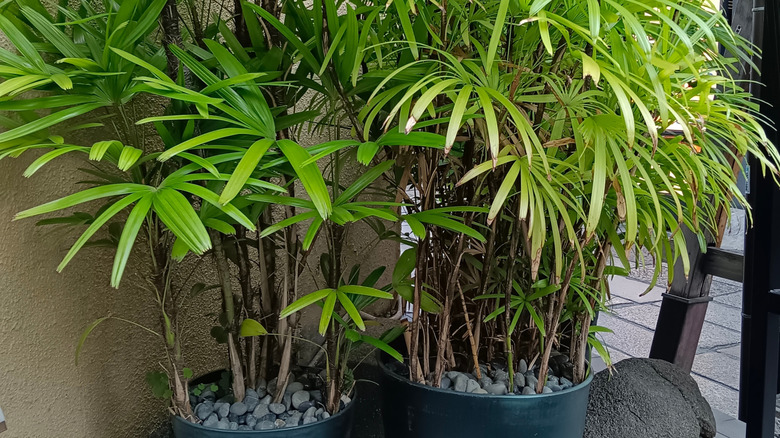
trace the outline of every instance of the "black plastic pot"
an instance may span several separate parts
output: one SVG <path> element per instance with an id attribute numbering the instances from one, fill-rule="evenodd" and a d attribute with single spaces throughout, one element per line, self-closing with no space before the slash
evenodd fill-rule
<path id="1" fill-rule="evenodd" d="M 353 394 L 353 400 L 345 408 L 337 414 L 325 419 L 310 424 L 287 428 L 261 431 L 241 431 L 223 430 L 203 427 L 202 425 L 190 422 L 178 416 L 172 416 L 172 425 L 174 438 L 236 438 L 240 437 L 277 438 L 351 438 L 354 419 L 354 405 L 358 403 L 357 394 Z M 193 384 L 202 383 L 210 383 L 218 380 L 220 371 L 209 374 L 193 381 Z"/>
<path id="2" fill-rule="evenodd" d="M 386 438 L 445 438 L 506 436 L 516 438 L 579 438 L 583 437 L 591 376 L 579 385 L 556 393 L 533 395 L 506 395 L 502 396 L 462 393 L 427 386 L 411 382 L 407 378 L 397 375 L 380 361 L 382 372 L 382 406 Z"/>
<path id="3" fill-rule="evenodd" d="M 179 438 L 224 438 L 247 437 L 272 438 L 350 438 L 354 415 L 354 405 L 357 401 L 353 400 L 344 410 L 328 419 L 305 425 L 288 428 L 263 431 L 240 431 L 222 430 L 204 427 L 199 424 L 192 423 L 177 416 L 172 417 L 174 437 Z"/>

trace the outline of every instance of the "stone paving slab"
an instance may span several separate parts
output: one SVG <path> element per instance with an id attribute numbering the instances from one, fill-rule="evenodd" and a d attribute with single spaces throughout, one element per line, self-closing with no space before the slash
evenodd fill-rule
<path id="1" fill-rule="evenodd" d="M 740 343 L 740 332 L 718 325 L 706 321 L 703 325 L 702 331 L 697 352 L 697 354 L 702 354 L 708 351 L 731 346 Z"/>
<path id="2" fill-rule="evenodd" d="M 650 284 L 630 278 L 624 277 L 613 277 L 609 282 L 612 296 L 621 298 L 636 303 L 651 303 L 655 302 L 660 303 L 662 299 L 662 295 L 665 291 L 664 287 L 656 286 L 646 293 L 645 292 Z"/>
<path id="3" fill-rule="evenodd" d="M 699 386 L 700 390 L 705 398 L 710 404 L 713 409 L 719 411 L 732 418 L 736 418 L 738 413 L 738 391 L 720 383 L 695 373 L 692 376 Z"/>
<path id="4" fill-rule="evenodd" d="M 703 354 L 699 354 L 695 357 L 692 372 L 711 379 L 736 391 L 739 389 L 739 360 L 729 355 L 724 354 L 717 351 L 712 351 Z"/>
<path id="5" fill-rule="evenodd" d="M 614 306 L 627 305 L 636 304 L 636 303 L 627 299 L 617 296 L 612 296 L 610 302 L 611 305 Z"/>
<path id="6" fill-rule="evenodd" d="M 719 303 L 729 306 L 733 308 L 738 312 L 740 311 L 742 304 L 742 292 L 738 292 L 720 295 L 714 297 L 713 301 Z"/>
<path id="7" fill-rule="evenodd" d="M 655 330 L 660 308 L 660 303 L 652 303 L 648 305 L 643 304 L 639 305 L 621 306 L 613 306 L 613 315 L 619 318 L 636 323 L 650 330 Z"/>
<path id="8" fill-rule="evenodd" d="M 746 432 L 745 429 L 745 424 L 737 420 L 736 419 L 721 412 L 714 411 L 718 432 L 715 438 L 730 438 L 745 437 Z"/>
<path id="9" fill-rule="evenodd" d="M 740 332 L 741 326 L 741 310 L 728 305 L 723 304 L 719 301 L 713 300 L 708 305 L 705 321 L 735 330 Z"/>
<path id="10" fill-rule="evenodd" d="M 735 345 L 735 346 L 719 349 L 718 351 L 725 354 L 733 357 L 735 357 L 738 361 L 741 355 L 741 345 Z"/>
<path id="11" fill-rule="evenodd" d="M 599 316 L 598 324 L 602 326 L 610 329 L 614 332 L 601 334 L 602 342 L 612 349 L 616 349 L 632 357 L 648 357 L 652 341 L 653 331 L 638 324 L 610 315 L 603 314 Z"/>
<path id="12" fill-rule="evenodd" d="M 715 277 L 712 281 L 712 286 L 710 292 L 710 296 L 718 296 L 723 294 L 738 293 L 742 294 L 742 283 L 722 278 Z"/>

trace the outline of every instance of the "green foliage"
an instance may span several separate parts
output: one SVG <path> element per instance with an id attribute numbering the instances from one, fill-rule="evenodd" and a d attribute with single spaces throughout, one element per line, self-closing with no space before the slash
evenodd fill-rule
<path id="1" fill-rule="evenodd" d="M 99 325 L 111 317 L 102 317 L 89 324 L 78 340 L 77 346 L 75 352 L 75 364 L 78 365 L 79 356 L 84 344 L 86 340 L 94 329 Z"/>
<path id="2" fill-rule="evenodd" d="M 359 285 L 343 285 L 336 289 L 324 289 L 308 294 L 297 300 L 285 308 L 280 314 L 280 318 L 285 318 L 313 304 L 317 304 L 322 306 L 322 311 L 319 326 L 319 332 L 324 335 L 332 321 L 337 315 L 333 313 L 337 300 L 350 318 L 352 323 L 361 330 L 365 330 L 365 325 L 358 311 L 371 303 L 363 304 L 362 302 L 359 309 L 354 302 L 356 297 L 365 297 L 385 299 L 391 299 L 392 295 L 376 288 Z"/>
<path id="3" fill-rule="evenodd" d="M 776 175 L 780 159 L 758 122 L 757 106 L 735 76 L 755 52 L 751 44 L 733 33 L 722 15 L 695 1 L 584 1 L 558 0 L 508 2 L 497 0 L 476 5 L 463 1 L 448 2 L 445 8 L 425 2 L 394 2 L 401 13 L 397 25 L 404 37 L 385 38 L 382 48 L 398 54 L 398 62 L 385 67 L 377 57 L 368 66 L 372 90 L 358 113 L 366 141 L 376 132 L 445 133 L 444 148 L 411 142 L 411 149 L 395 155 L 416 194 L 404 217 L 417 246 L 398 261 L 392 287 L 420 310 L 432 311 L 428 297 L 453 304 L 451 318 L 419 318 L 440 337 L 449 337 L 449 330 L 464 330 L 463 310 L 480 316 L 487 332 L 511 333 L 509 342 L 495 346 L 512 360 L 514 348 L 528 360 L 540 352 L 547 355 L 553 339 L 578 339 L 573 356 L 584 350 L 590 318 L 601 308 L 607 294 L 603 276 L 629 270 L 627 251 L 646 250 L 657 260 L 688 262 L 682 225 L 700 236 L 717 231 L 718 213 L 745 202 L 735 184 L 733 163 L 749 152 L 758 157 L 765 170 Z M 591 335 L 591 344 L 598 353 L 604 351 Z M 413 356 L 433 356 L 433 351 L 413 352 Z M 722 46 L 732 57 L 717 55 Z M 415 267 L 415 279 L 405 276 Z"/>
<path id="4" fill-rule="evenodd" d="M 529 313 L 537 329 L 542 336 L 546 336 L 544 322 L 540 317 L 535 308 L 535 302 L 555 292 L 560 289 L 560 285 L 553 284 L 549 285 L 547 280 L 540 280 L 532 286 L 532 293 L 526 294 L 521 288 L 517 282 L 513 280 L 513 288 L 514 294 L 511 299 L 509 306 L 514 312 L 510 325 L 510 332 L 514 332 L 520 317 L 525 311 Z M 485 317 L 484 321 L 488 322 L 493 320 L 500 315 L 505 313 L 506 309 L 506 305 L 501 305 Z M 475 298 L 476 300 L 487 299 L 500 299 L 504 297 L 502 294 L 485 294 Z"/>
<path id="5" fill-rule="evenodd" d="M 165 0 L 61 4 L 54 15 L 38 1 L 19 0 L 0 3 L 0 28 L 19 53 L 0 49 L 0 107 L 0 159 L 41 151 L 24 173 L 25 178 L 67 155 L 89 159 L 76 192 L 18 213 L 16 220 L 67 211 L 38 221 L 42 225 L 70 225 L 83 229 L 59 266 L 62 271 L 83 248 L 102 244 L 115 249 L 110 285 L 119 288 L 133 249 L 149 249 L 164 346 L 174 364 L 181 360 L 173 307 L 212 289 L 222 289 L 222 303 L 212 335 L 220 343 L 268 334 L 277 328 L 276 313 L 283 319 L 314 305 L 322 308 L 318 330 L 328 336 L 329 385 L 340 392 L 352 377 L 345 363 L 351 348 L 365 342 L 401 360 L 386 338 L 367 337 L 362 310 L 393 292 L 415 305 L 416 330 L 431 330 L 437 339 L 474 343 L 472 324 L 481 324 L 482 342 L 496 345 L 454 345 L 453 350 L 474 352 L 471 361 L 485 360 L 484 351 L 502 352 L 512 364 L 515 357 L 547 357 L 554 340 L 570 346 L 580 366 L 585 343 L 606 354 L 589 322 L 605 305 L 608 292 L 604 276 L 629 272 L 628 251 L 646 250 L 657 260 L 688 263 L 682 225 L 700 236 L 716 231 L 718 213 L 745 202 L 736 187 L 732 164 L 750 152 L 775 176 L 780 158 L 767 143 L 756 104 L 735 77 L 742 63 L 751 64 L 754 48 L 731 30 L 721 14 L 705 9 L 699 1 L 535 0 L 437 3 L 416 0 L 383 2 L 289 1 L 264 8 L 246 1 L 234 10 L 245 26 L 232 26 L 184 1 L 192 21 L 180 35 L 168 35 L 158 22 Z M 393 239 L 410 245 L 393 266 L 391 285 L 377 287 L 384 265 L 361 280 L 360 264 L 345 270 L 344 239 L 353 227 L 366 225 L 378 234 L 358 250 L 369 251 L 376 242 Z M 210 254 L 228 267 L 219 285 L 188 284 L 183 297 L 171 284 L 178 261 Z M 302 294 L 296 288 L 314 249 L 324 247 L 319 263 L 325 284 Z M 159 373 L 146 377 L 158 397 L 180 396 Z M 151 96 L 166 103 L 163 113 L 146 114 L 140 102 Z M 264 303 L 254 299 L 253 266 L 259 266 Z M 239 272 L 242 294 L 230 292 L 230 261 Z M 444 351 L 422 351 L 414 344 L 411 362 L 422 356 L 445 360 Z M 305 147 L 304 134 L 328 135 L 328 141 Z M 283 295 L 300 297 L 284 309 L 269 308 Z M 105 317 L 89 326 L 78 342 L 77 357 L 88 335 Z M 412 233 L 401 237 L 392 226 L 404 221 Z M 220 389 L 243 384 L 229 374 Z M 275 349 L 292 340 L 282 332 Z M 189 380 L 190 368 L 176 367 Z M 88 134 L 91 146 L 79 144 Z"/>
<path id="6" fill-rule="evenodd" d="M 348 329 L 345 334 L 346 338 L 352 342 L 356 346 L 364 342 L 386 353 L 398 361 L 403 363 L 403 356 L 396 350 L 383 340 L 360 333 L 354 330 Z"/>
<path id="7" fill-rule="evenodd" d="M 173 391 L 170 388 L 168 376 L 165 372 L 153 371 L 146 374 L 146 381 L 155 397 L 161 399 L 169 399 L 173 395 Z"/>
<path id="8" fill-rule="evenodd" d="M 318 206 L 315 202 L 298 198 L 271 195 L 257 194 L 247 196 L 247 200 L 295 207 L 305 211 L 267 228 L 261 232 L 260 236 L 265 237 L 285 228 L 308 219 L 314 219 L 308 228 L 303 243 L 303 249 L 308 251 L 326 220 L 340 226 L 372 217 L 390 221 L 397 221 L 397 215 L 389 208 L 396 204 L 384 201 L 361 201 L 355 200 L 365 189 L 379 180 L 381 176 L 393 166 L 393 161 L 387 161 L 366 171 L 340 194 L 331 201 L 323 179 L 312 163 L 304 166 L 314 171 L 311 184 L 321 188 L 316 190 L 306 190 L 310 195 L 321 191 L 322 196 Z M 301 147 L 300 151 L 306 152 Z"/>
<path id="9" fill-rule="evenodd" d="M 152 213 L 179 239 L 181 248 L 201 255 L 212 247 L 206 228 L 210 224 L 223 229 L 222 222 L 208 221 L 192 207 L 189 197 L 194 194 L 212 205 L 218 197 L 206 188 L 194 187 L 189 182 L 204 181 L 195 167 L 180 169 L 172 174 L 173 178 L 159 178 L 160 170 L 152 161 L 160 155 L 157 151 L 146 149 L 146 144 L 126 145 L 117 140 L 98 141 L 90 148 L 70 145 L 56 139 L 48 130 L 57 128 L 65 133 L 99 126 L 107 118 L 98 111 L 108 111 L 114 125 L 130 125 L 125 107 L 132 104 L 133 97 L 144 91 L 136 82 L 147 69 L 171 82 L 161 71 L 161 58 L 153 49 L 154 45 L 146 39 L 157 26 L 157 20 L 148 17 L 158 15 L 165 1 L 132 0 L 121 4 L 110 3 L 116 18 L 97 14 L 87 7 L 72 10 L 62 6 L 57 17 L 50 16 L 43 8 L 32 8 L 23 3 L 5 2 L 0 27 L 20 50 L 20 56 L 4 51 L 0 55 L 5 66 L 0 73 L 10 97 L 34 91 L 44 94 L 42 98 L 0 101 L 3 110 L 19 113 L 23 117 L 31 111 L 50 111 L 49 115 L 12 127 L 0 135 L 0 157 L 17 156 L 27 151 L 44 148 L 53 149 L 34 162 L 24 174 L 29 177 L 44 165 L 65 154 L 79 152 L 90 155 L 88 159 L 114 166 L 121 176 L 109 168 L 101 168 L 95 186 L 17 214 L 16 220 L 65 209 L 99 199 L 108 201 L 64 258 L 57 270 L 62 270 L 98 231 L 132 207 L 118 242 L 111 280 L 112 286 L 118 287 L 137 236 Z M 254 223 L 230 204 L 218 203 L 215 207 L 232 219 L 251 229 Z M 77 115 L 96 121 L 75 129 L 64 126 L 66 122 Z M 117 129 L 117 135 L 136 142 L 143 140 L 124 129 Z M 208 175 L 205 179 L 227 180 L 230 176 Z M 36 44 L 43 49 L 44 58 L 31 48 Z M 52 87 L 50 82 L 66 82 L 69 86 Z M 16 10 L 22 20 L 7 20 Z"/>
<path id="10" fill-rule="evenodd" d="M 414 302 L 414 280 L 411 275 L 415 269 L 415 265 L 417 257 L 417 249 L 411 248 L 404 251 L 400 256 L 396 264 L 393 272 L 392 283 L 393 290 L 400 296 L 409 302 Z M 423 286 L 420 291 L 420 304 L 423 311 L 435 314 L 441 312 L 441 303 L 430 293 Z"/>
<path id="11" fill-rule="evenodd" d="M 267 334 L 268 332 L 260 323 L 250 318 L 245 318 L 242 322 L 240 330 L 240 336 L 244 337 L 259 336 Z"/>

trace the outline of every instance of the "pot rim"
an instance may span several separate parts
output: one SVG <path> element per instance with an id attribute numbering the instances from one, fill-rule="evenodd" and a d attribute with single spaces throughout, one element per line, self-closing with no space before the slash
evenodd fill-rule
<path id="1" fill-rule="evenodd" d="M 380 353 L 379 358 L 379 363 L 380 367 L 384 373 L 394 379 L 404 384 L 421 389 L 424 389 L 443 394 L 447 394 L 470 398 L 486 400 L 495 400 L 499 399 L 504 400 L 508 399 L 529 400 L 560 396 L 586 389 L 588 388 L 593 378 L 593 374 L 592 370 L 584 381 L 574 386 L 557 392 L 538 394 L 521 395 L 513 394 L 498 395 L 492 394 L 478 394 L 462 392 L 458 392 L 448 389 L 444 389 L 416 383 L 398 374 L 388 368 Z"/>
<path id="2" fill-rule="evenodd" d="M 182 416 L 172 414 L 173 421 L 179 421 L 187 425 L 187 426 L 208 431 L 217 431 L 235 434 L 246 434 L 273 433 L 278 433 L 281 431 L 288 430 L 293 431 L 318 427 L 319 425 L 324 424 L 333 419 L 341 417 L 344 414 L 352 409 L 356 401 L 357 391 L 353 390 L 352 400 L 344 409 L 324 420 L 319 420 L 313 423 L 291 427 L 287 427 L 280 429 L 241 431 L 237 430 L 229 430 L 210 428 L 206 428 L 200 423 L 195 423 L 185 420 Z"/>

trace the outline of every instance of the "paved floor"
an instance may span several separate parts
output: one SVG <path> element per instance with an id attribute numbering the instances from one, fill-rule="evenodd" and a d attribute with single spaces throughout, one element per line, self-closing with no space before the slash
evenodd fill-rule
<path id="1" fill-rule="evenodd" d="M 744 424 L 736 420 L 738 407 L 739 368 L 742 291 L 741 283 L 715 278 L 710 291 L 713 301 L 709 304 L 691 375 L 699 385 L 701 391 L 712 407 L 718 421 L 718 438 L 745 438 Z M 656 287 L 645 294 L 653 269 L 650 258 L 646 257 L 632 273 L 630 278 L 615 278 L 610 282 L 612 314 L 599 315 L 599 325 L 612 329 L 615 333 L 605 333 L 601 338 L 609 349 L 614 362 L 629 357 L 648 357 L 664 287 Z M 745 215 L 736 210 L 721 247 L 741 253 L 743 247 L 745 226 Z M 665 266 L 658 283 L 662 286 L 666 285 Z M 780 421 L 776 420 L 775 436 L 780 438 Z"/>
<path id="2" fill-rule="evenodd" d="M 699 385 L 701 391 L 716 413 L 719 431 L 729 431 L 730 435 L 723 433 L 720 437 L 735 438 L 744 437 L 744 425 L 736 421 L 738 405 L 741 285 L 723 280 L 714 280 L 711 291 L 713 299 L 709 306 L 692 371 L 692 375 Z M 657 287 L 641 297 L 648 286 L 644 281 L 632 278 L 615 278 L 610 282 L 612 314 L 600 314 L 598 324 L 614 331 L 602 335 L 602 340 L 608 347 L 613 363 L 629 357 L 648 357 L 660 306 L 663 288 Z M 739 426 L 743 430 L 739 436 Z"/>

